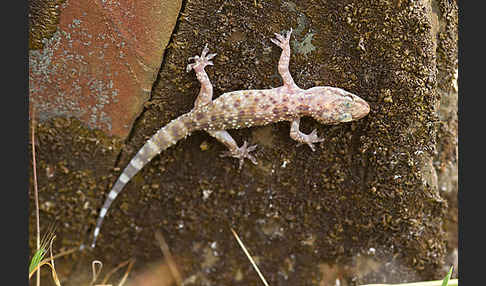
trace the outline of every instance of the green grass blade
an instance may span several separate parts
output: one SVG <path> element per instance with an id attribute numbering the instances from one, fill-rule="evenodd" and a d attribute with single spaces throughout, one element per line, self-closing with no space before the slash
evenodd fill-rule
<path id="1" fill-rule="evenodd" d="M 448 273 L 444 279 L 443 278 L 442 286 L 447 286 L 449 282 L 450 278 L 452 274 L 453 268 L 453 267 L 452 265 Z"/>
<path id="2" fill-rule="evenodd" d="M 31 262 L 29 266 L 29 273 L 31 273 L 38 265 L 43 259 L 46 253 L 47 253 L 46 249 L 42 248 L 35 252 L 35 253 L 31 260 Z"/>

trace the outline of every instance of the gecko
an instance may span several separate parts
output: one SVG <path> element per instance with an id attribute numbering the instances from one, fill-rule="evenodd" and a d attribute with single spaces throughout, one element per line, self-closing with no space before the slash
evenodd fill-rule
<path id="1" fill-rule="evenodd" d="M 278 65 L 278 70 L 283 82 L 282 86 L 270 89 L 252 90 L 241 90 L 224 93 L 213 100 L 213 87 L 205 70 L 206 66 L 213 65 L 212 59 L 217 55 L 214 53 L 210 54 L 206 43 L 200 56 L 190 57 L 187 72 L 194 70 L 200 85 L 200 90 L 192 110 L 171 121 L 155 133 L 139 150 L 119 176 L 109 193 L 100 211 L 94 231 L 91 247 L 95 247 L 103 220 L 110 206 L 131 178 L 147 164 L 154 157 L 175 144 L 195 131 L 203 130 L 226 146 L 228 150 L 221 153 L 222 157 L 233 157 L 239 160 L 240 171 L 246 158 L 254 164 L 258 164 L 256 158 L 249 153 L 256 149 L 257 145 L 249 146 L 246 140 L 240 147 L 226 130 L 260 126 L 282 121 L 290 121 L 290 137 L 299 143 L 308 145 L 315 152 L 314 144 L 324 141 L 318 137 L 315 129 L 309 134 L 302 133 L 299 129 L 300 118 L 306 116 L 312 117 L 321 124 L 332 125 L 360 119 L 367 115 L 370 110 L 369 104 L 358 96 L 343 89 L 329 86 L 318 86 L 307 89 L 302 89 L 296 85 L 289 71 L 290 51 L 291 28 L 284 36 L 275 32 L 275 37 L 269 40 L 282 49 Z"/>

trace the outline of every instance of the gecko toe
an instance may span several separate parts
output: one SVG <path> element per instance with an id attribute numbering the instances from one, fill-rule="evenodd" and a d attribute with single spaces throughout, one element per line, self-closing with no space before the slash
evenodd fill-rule
<path id="1" fill-rule="evenodd" d="M 255 150 L 256 149 L 258 145 L 253 145 L 247 148 L 247 152 L 251 152 Z"/>
<path id="2" fill-rule="evenodd" d="M 244 163 L 244 159 L 242 158 L 239 159 L 239 164 L 238 171 L 241 171 L 242 167 Z"/>
<path id="3" fill-rule="evenodd" d="M 291 35 L 293 31 L 293 30 L 291 27 L 290 30 L 287 32 L 286 37 L 287 42 L 289 40 Z"/>
<path id="4" fill-rule="evenodd" d="M 199 56 L 197 55 L 195 56 L 189 57 L 188 60 L 189 61 L 195 60 L 193 61 L 197 62 L 199 60 Z"/>
<path id="5" fill-rule="evenodd" d="M 201 58 L 204 58 L 208 52 L 209 51 L 208 46 L 208 44 L 206 43 L 201 54 Z"/>
<path id="6" fill-rule="evenodd" d="M 208 54 L 209 49 L 207 48 L 207 44 L 206 44 L 200 56 L 198 55 L 191 57 L 188 58 L 188 61 L 194 61 L 194 62 L 187 65 L 186 69 L 187 73 L 193 69 L 197 72 L 202 70 L 205 67 L 209 65 L 213 65 L 213 61 L 209 61 L 217 55 L 216 53 Z"/>
<path id="7" fill-rule="evenodd" d="M 244 163 L 245 158 L 250 160 L 253 164 L 257 165 L 258 163 L 256 159 L 253 155 L 249 154 L 257 148 L 257 145 L 248 146 L 248 142 L 245 141 L 242 146 L 234 150 L 230 151 L 225 151 L 220 154 L 221 157 L 233 157 L 239 160 L 239 169 L 241 169 Z"/>
<path id="8" fill-rule="evenodd" d="M 313 143 L 321 142 L 324 141 L 324 138 L 321 138 L 317 136 L 317 131 L 315 128 L 308 136 L 309 141 Z"/>
<path id="9" fill-rule="evenodd" d="M 307 144 L 313 152 L 315 152 L 315 148 L 313 144 L 314 143 L 309 143 L 311 142 L 307 143 Z"/>
<path id="10" fill-rule="evenodd" d="M 269 39 L 275 44 L 283 49 L 285 47 L 289 44 L 290 38 L 291 35 L 293 30 L 292 31 L 292 27 L 286 34 L 285 32 L 285 36 L 282 35 L 274 32 L 276 39 L 272 38 L 273 39 Z"/>
<path id="11" fill-rule="evenodd" d="M 210 60 L 216 56 L 218 54 L 214 53 L 210 53 L 212 54 L 209 54 L 206 56 L 206 60 Z"/>
<path id="12" fill-rule="evenodd" d="M 188 64 L 186 68 L 186 72 L 190 72 L 193 68 L 193 65 L 195 64 Z"/>
<path id="13" fill-rule="evenodd" d="M 280 47 L 280 42 L 278 42 L 278 40 L 271 38 L 270 41 L 276 45 Z"/>
<path id="14" fill-rule="evenodd" d="M 277 39 L 281 42 L 285 40 L 285 39 L 281 34 L 275 33 L 274 33 Z"/>
<path id="15" fill-rule="evenodd" d="M 258 163 L 255 157 L 251 155 L 247 155 L 249 156 L 247 157 L 254 165 L 258 165 Z"/>

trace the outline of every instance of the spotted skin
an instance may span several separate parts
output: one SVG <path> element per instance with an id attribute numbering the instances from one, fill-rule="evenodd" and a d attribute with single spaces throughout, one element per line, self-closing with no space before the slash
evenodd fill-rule
<path id="1" fill-rule="evenodd" d="M 249 153 L 255 149 L 257 145 L 249 146 L 246 140 L 240 148 L 236 142 L 226 130 L 243 128 L 264 125 L 281 121 L 287 121 L 291 122 L 290 137 L 301 144 L 306 144 L 314 151 L 314 144 L 323 141 L 317 135 L 315 129 L 309 134 L 301 133 L 299 129 L 300 118 L 304 116 L 312 117 L 321 123 L 331 125 L 360 119 L 369 113 L 370 108 L 366 101 L 351 93 L 339 88 L 326 86 L 316 87 L 304 90 L 296 85 L 289 71 L 290 49 L 289 41 L 292 32 L 292 28 L 285 36 L 276 34 L 276 39 L 270 40 L 282 49 L 278 65 L 278 69 L 283 81 L 283 85 L 277 88 L 258 90 L 242 90 L 225 93 L 213 101 L 213 87 L 204 68 L 209 65 L 213 65 L 211 59 L 217 54 L 208 54 L 207 44 L 204 48 L 201 55 L 188 58 L 194 62 L 187 65 L 187 72 L 194 70 L 201 87 L 193 109 L 189 112 L 173 120 L 152 136 L 131 160 L 117 180 L 108 195 L 101 209 L 97 222 L 91 247 L 95 247 L 103 220 L 111 204 L 133 176 L 155 156 L 197 130 L 204 130 L 226 146 L 229 150 L 220 155 L 233 157 L 239 160 L 239 169 L 241 169 L 245 158 L 257 165 L 257 160 Z"/>

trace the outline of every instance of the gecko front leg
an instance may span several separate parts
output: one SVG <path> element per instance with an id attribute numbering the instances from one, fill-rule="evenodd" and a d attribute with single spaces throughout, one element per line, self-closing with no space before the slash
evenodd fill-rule
<path id="1" fill-rule="evenodd" d="M 305 134 L 301 132 L 300 132 L 299 128 L 300 122 L 300 118 L 296 118 L 298 119 L 295 119 L 291 122 L 290 137 L 301 144 L 306 144 L 310 147 L 312 151 L 315 151 L 315 148 L 313 144 L 314 143 L 322 142 L 324 139 L 318 137 L 315 129 L 309 134 Z"/>
<path id="2" fill-rule="evenodd" d="M 292 27 L 287 33 L 285 37 L 279 34 L 275 33 L 276 39 L 270 39 L 273 43 L 280 47 L 282 50 L 278 65 L 278 71 L 282 78 L 284 86 L 291 89 L 298 88 L 295 83 L 289 71 L 290 51 L 290 45 L 289 43 L 292 32 Z"/>

